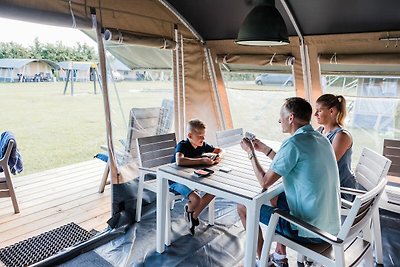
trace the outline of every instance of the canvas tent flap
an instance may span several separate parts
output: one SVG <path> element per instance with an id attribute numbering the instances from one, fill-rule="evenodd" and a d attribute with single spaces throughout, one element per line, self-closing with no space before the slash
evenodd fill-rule
<path id="1" fill-rule="evenodd" d="M 71 9 L 68 1 L 25 1 L 1 0 L 0 16 L 11 19 L 19 19 L 35 23 L 48 24 L 54 26 L 78 28 L 82 29 L 86 28 L 88 29 L 92 27 L 92 23 L 89 17 L 85 15 L 84 9 L 78 10 L 72 9 L 72 15 L 71 13 Z"/>
<path id="2" fill-rule="evenodd" d="M 399 75 L 400 71 L 399 67 L 400 63 L 400 55 L 392 53 L 382 54 L 335 54 L 321 54 L 318 56 L 321 72 L 325 74 L 331 74 L 336 75 L 339 73 L 349 75 L 363 75 L 394 76 Z"/>
<path id="3" fill-rule="evenodd" d="M 121 0 L 73 0 L 69 1 L 65 0 L 55 0 L 51 1 L 43 0 L 30 1 L 22 0 L 0 0 L 1 5 L 0 16 L 12 19 L 20 19 L 33 22 L 58 26 L 69 27 L 75 27 L 80 29 L 91 28 L 92 24 L 90 14 L 90 7 L 96 8 L 97 12 L 97 19 L 103 28 L 110 28 L 146 34 L 153 36 L 169 37 L 172 38 L 175 24 L 183 36 L 190 38 L 195 38 L 192 32 L 168 9 L 160 1 L 144 0 L 133 0 L 129 1 Z"/>
<path id="4" fill-rule="evenodd" d="M 216 58 L 217 63 L 232 64 L 255 65 L 259 66 L 274 65 L 292 66 L 294 63 L 294 57 L 286 55 L 274 54 L 267 55 L 263 54 L 225 54 L 217 55 L 217 60 Z"/>
<path id="5" fill-rule="evenodd" d="M 105 42 L 106 49 L 114 56 L 130 69 L 172 69 L 171 55 L 171 51 L 168 49 L 156 49 L 152 47 L 135 45 L 131 45 L 123 43 Z M 85 30 L 81 30 L 87 35 L 94 40 L 96 40 L 95 33 L 92 31 L 83 29 Z"/>
<path id="6" fill-rule="evenodd" d="M 115 42 L 119 44 L 125 44 L 149 47 L 163 49 L 175 49 L 177 45 L 175 41 L 167 38 L 148 36 L 136 34 L 131 32 L 123 32 L 119 30 L 115 29 L 106 29 L 104 33 L 105 40 L 111 42 Z"/>
<path id="7" fill-rule="evenodd" d="M 333 53 L 335 54 L 323 54 L 319 55 L 319 60 L 320 64 L 337 64 L 358 65 L 393 65 L 398 66 L 400 63 L 400 54 L 343 54 L 339 54 Z"/>
<path id="8" fill-rule="evenodd" d="M 217 106 L 219 105 L 217 97 L 220 97 L 220 103 L 226 102 L 226 94 L 221 94 L 218 88 L 214 88 L 209 68 L 207 66 L 207 62 L 205 50 L 205 46 L 199 42 L 186 40 L 179 46 L 179 65 L 178 67 L 181 71 L 182 75 L 179 79 L 179 83 L 175 84 L 174 96 L 176 105 L 175 108 L 175 116 L 177 119 L 176 129 L 179 133 L 179 124 L 183 129 L 189 119 L 196 118 L 203 120 L 207 126 L 207 130 L 211 133 L 223 129 L 223 120 L 228 121 L 227 125 L 231 125 L 230 114 L 225 113 L 221 114 L 221 109 Z M 215 136 L 210 133 L 207 137 L 207 141 L 211 143 L 215 143 Z M 177 68 L 175 60 L 174 68 Z M 185 138 L 184 135 L 179 138 Z"/>

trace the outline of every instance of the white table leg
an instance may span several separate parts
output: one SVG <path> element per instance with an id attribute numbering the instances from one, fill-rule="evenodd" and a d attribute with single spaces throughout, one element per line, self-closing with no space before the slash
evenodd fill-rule
<path id="1" fill-rule="evenodd" d="M 157 221 L 157 234 L 156 238 L 157 246 L 157 252 L 160 253 L 164 252 L 165 248 L 164 244 L 165 244 L 166 214 L 166 209 L 169 208 L 168 205 L 168 180 L 163 178 L 159 172 L 157 172 L 157 217 L 156 215 Z"/>
<path id="2" fill-rule="evenodd" d="M 247 210 L 246 232 L 245 251 L 244 263 L 244 267 L 254 267 L 255 263 L 257 247 L 258 234 L 259 228 L 259 220 L 260 210 L 257 206 L 255 202 L 253 202 L 246 206 Z"/>

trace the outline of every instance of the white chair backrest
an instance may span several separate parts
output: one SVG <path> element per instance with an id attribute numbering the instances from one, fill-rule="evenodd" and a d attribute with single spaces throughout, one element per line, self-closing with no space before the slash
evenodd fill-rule
<path id="1" fill-rule="evenodd" d="M 166 116 L 168 111 L 161 107 L 154 107 L 152 108 L 132 108 L 130 112 L 130 118 L 128 127 L 129 127 L 128 131 L 127 142 L 125 150 L 130 153 L 133 158 L 137 158 L 137 154 L 136 139 L 140 137 L 152 136 L 169 132 L 170 129 L 165 127 L 172 125 L 170 123 L 165 121 L 171 117 Z"/>
<path id="2" fill-rule="evenodd" d="M 345 241 L 351 240 L 359 234 L 359 233 L 369 222 L 373 213 L 378 206 L 379 200 L 383 194 L 386 183 L 386 179 L 382 179 L 376 186 L 372 188 L 364 194 L 357 196 L 356 197 L 348 214 L 345 220 L 342 225 L 341 229 L 337 237 Z"/>
<path id="3" fill-rule="evenodd" d="M 137 142 L 139 163 L 141 167 L 151 168 L 163 165 L 171 162 L 173 156 L 175 152 L 176 140 L 175 133 L 171 133 L 169 134 L 157 135 L 146 137 L 137 138 Z"/>
<path id="4" fill-rule="evenodd" d="M 391 160 L 392 162 L 391 166 L 390 166 L 388 174 L 391 175 L 396 176 L 400 176 L 400 140 L 390 139 L 384 139 L 383 150 L 383 156 L 384 156 Z"/>
<path id="5" fill-rule="evenodd" d="M 217 146 L 223 148 L 235 145 L 240 143 L 240 142 L 243 138 L 243 129 L 241 128 L 236 128 L 238 129 L 233 129 L 221 131 L 216 132 L 216 138 Z"/>
<path id="6" fill-rule="evenodd" d="M 391 164 L 391 160 L 365 147 L 362 151 L 361 156 L 357 165 L 354 172 L 357 180 L 367 191 L 375 187 L 382 179 L 386 177 Z"/>

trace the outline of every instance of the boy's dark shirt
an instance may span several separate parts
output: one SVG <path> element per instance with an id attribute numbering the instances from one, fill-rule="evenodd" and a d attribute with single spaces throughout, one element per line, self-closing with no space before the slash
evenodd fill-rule
<path id="1" fill-rule="evenodd" d="M 210 145 L 205 142 L 204 142 L 202 146 L 195 149 L 190 142 L 189 139 L 185 139 L 187 140 L 183 140 L 178 143 L 175 149 L 175 153 L 171 162 L 172 163 L 176 162 L 176 153 L 178 152 L 183 153 L 185 157 L 192 158 L 199 158 L 204 153 L 209 153 L 213 152 L 215 148 L 211 145 Z"/>

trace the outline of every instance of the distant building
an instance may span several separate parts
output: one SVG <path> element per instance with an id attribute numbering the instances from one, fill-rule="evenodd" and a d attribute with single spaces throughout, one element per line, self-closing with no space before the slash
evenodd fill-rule
<path id="1" fill-rule="evenodd" d="M 60 69 L 59 68 L 58 64 L 52 61 L 43 59 L 0 59 L 0 82 L 32 82 L 53 81 L 53 76 L 54 70 Z"/>

